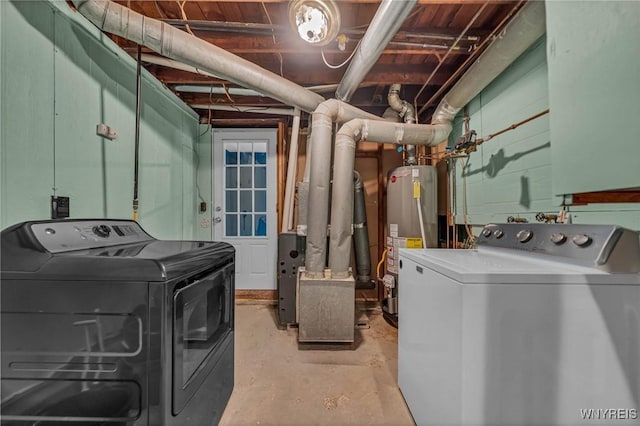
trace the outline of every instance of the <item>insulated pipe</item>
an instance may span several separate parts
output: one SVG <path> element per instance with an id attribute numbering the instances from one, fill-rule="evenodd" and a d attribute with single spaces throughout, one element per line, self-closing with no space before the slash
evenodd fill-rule
<path id="1" fill-rule="evenodd" d="M 353 185 L 354 194 L 353 217 L 353 240 L 356 263 L 356 280 L 360 287 L 371 287 L 371 263 L 366 209 L 364 185 L 360 174 L 354 170 Z"/>
<path id="2" fill-rule="evenodd" d="M 185 71 L 197 74 L 209 76 L 213 78 L 219 78 L 218 76 L 184 63 L 153 54 L 146 53 L 142 53 L 142 61 L 145 62 Z M 336 84 L 324 84 L 322 85 L 318 85 L 303 87 L 309 90 L 318 93 L 328 92 L 336 89 L 338 85 Z M 239 90 L 236 88 L 229 88 L 230 93 L 234 95 L 233 90 Z M 265 96 L 263 93 L 255 92 L 255 96 Z M 190 85 L 181 87 L 202 87 L 204 86 Z M 251 89 L 243 89 L 247 91 Z"/>
<path id="3" fill-rule="evenodd" d="M 288 108 L 266 107 L 257 108 L 248 106 L 237 106 L 217 104 L 201 104 L 193 103 L 188 105 L 195 109 L 207 109 L 223 111 L 242 112 L 246 112 L 259 114 L 280 115 L 293 116 L 295 113 L 295 108 Z"/>
<path id="4" fill-rule="evenodd" d="M 289 153 L 285 189 L 285 194 L 283 211 L 281 232 L 287 232 L 293 227 L 293 202 L 295 190 L 295 181 L 297 170 L 298 143 L 300 124 L 300 110 L 295 108 L 292 128 L 292 132 Z"/>
<path id="5" fill-rule="evenodd" d="M 409 102 L 400 99 L 399 93 L 401 86 L 400 84 L 392 84 L 388 94 L 388 101 L 390 108 L 397 112 L 399 116 L 403 119 L 405 123 L 415 123 L 415 109 Z M 413 165 L 417 164 L 415 153 L 415 145 L 406 145 L 406 156 L 405 163 L 408 165 Z"/>
<path id="6" fill-rule="evenodd" d="M 450 130 L 450 125 L 425 125 L 401 123 L 396 123 L 388 121 L 361 119 L 354 119 L 344 124 L 336 135 L 334 158 L 330 242 L 329 265 L 333 276 L 340 277 L 345 277 L 349 275 L 351 224 L 352 215 L 350 209 L 353 204 L 352 178 L 354 166 L 356 141 L 361 139 L 370 142 L 421 145 L 428 145 L 445 138 Z"/>
<path id="7" fill-rule="evenodd" d="M 370 142 L 418 145 L 433 145 L 445 140 L 451 132 L 453 119 L 459 110 L 470 101 L 517 58 L 545 32 L 545 19 L 544 2 L 528 2 L 504 29 L 504 35 L 494 41 L 443 99 L 433 117 L 431 126 L 408 123 L 398 123 L 357 119 L 344 124 L 337 134 L 335 144 L 331 224 L 330 251 L 329 265 L 333 273 L 340 276 L 348 274 L 350 247 L 345 241 L 350 233 L 350 216 L 338 214 L 343 209 L 336 206 L 352 205 L 352 192 L 344 188 L 350 188 L 355 154 L 355 141 L 362 139 Z"/>
<path id="8" fill-rule="evenodd" d="M 468 70 L 443 98 L 433 114 L 431 124 L 437 124 L 451 123 L 458 112 L 476 96 L 492 81 L 499 75 L 527 49 L 545 33 L 545 4 L 541 1 L 529 1 L 523 7 L 505 27 L 500 36 L 493 41 Z"/>
<path id="9" fill-rule="evenodd" d="M 214 78 L 219 78 L 218 76 L 197 68 L 193 66 L 185 64 L 181 62 L 152 54 L 147 53 L 143 53 L 141 57 L 143 62 L 145 62 L 163 66 L 180 70 L 202 75 L 208 76 Z"/>
<path id="10" fill-rule="evenodd" d="M 312 278 L 322 278 L 324 274 L 325 262 L 327 250 L 326 243 L 330 186 L 331 141 L 332 137 L 333 122 L 342 122 L 358 118 L 376 120 L 380 118 L 333 98 L 320 104 L 312 114 L 311 138 L 309 150 L 312 160 L 310 167 L 310 184 L 308 202 L 307 229 L 307 236 L 305 258 L 305 269 L 308 276 Z M 352 178 L 353 164 L 350 165 L 349 180 Z M 348 188 L 352 195 L 352 182 L 349 181 Z M 349 224 L 352 217 L 351 209 L 349 211 Z M 352 201 L 347 204 L 352 207 Z"/>
<path id="11" fill-rule="evenodd" d="M 380 56 L 387 45 L 400 28 L 417 0 L 382 0 L 382 1 L 365 34 L 361 40 L 353 58 L 338 87 L 335 94 L 336 98 L 343 101 L 348 101 Z"/>
<path id="12" fill-rule="evenodd" d="M 308 112 L 313 111 L 325 98 L 227 51 L 158 20 L 147 17 L 109 0 L 72 0 L 77 10 L 101 30 L 120 36 L 149 48 L 160 54 L 211 73 L 240 85 L 260 92 L 274 99 Z"/>

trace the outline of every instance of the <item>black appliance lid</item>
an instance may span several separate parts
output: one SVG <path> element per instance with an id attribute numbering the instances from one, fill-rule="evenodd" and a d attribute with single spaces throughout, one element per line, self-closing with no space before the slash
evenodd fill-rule
<path id="1" fill-rule="evenodd" d="M 202 241 L 177 241 L 157 240 L 150 236 L 135 221 L 117 220 L 86 219 L 84 220 L 24 222 L 5 229 L 1 234 L 1 270 L 3 279 L 69 280 L 73 281 L 92 280 L 119 281 L 163 281 L 221 266 L 234 260 L 234 247 L 227 243 Z"/>

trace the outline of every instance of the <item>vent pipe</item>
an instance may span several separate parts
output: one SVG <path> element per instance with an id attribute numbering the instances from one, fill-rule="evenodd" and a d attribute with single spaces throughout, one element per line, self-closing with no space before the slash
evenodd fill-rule
<path id="1" fill-rule="evenodd" d="M 348 102 L 359 85 L 376 62 L 385 48 L 400 28 L 417 0 L 382 0 L 382 1 L 365 34 L 356 48 L 356 52 L 335 93 L 337 99 Z"/>
<path id="2" fill-rule="evenodd" d="M 371 289 L 375 287 L 375 282 L 371 280 L 371 267 L 370 248 L 368 230 L 364 183 L 360 174 L 354 170 L 353 183 L 354 196 L 353 215 L 353 242 L 356 264 L 356 288 L 361 289 L 367 288 Z"/>
<path id="3" fill-rule="evenodd" d="M 351 217 L 344 212 L 345 206 L 353 206 L 353 192 L 350 187 L 354 168 L 356 140 L 365 140 L 369 142 L 406 144 L 413 145 L 433 145 L 445 140 L 450 134 L 453 120 L 458 111 L 476 96 L 537 40 L 545 33 L 545 13 L 544 2 L 533 1 L 527 3 L 505 28 L 501 37 L 494 41 L 443 99 L 438 107 L 430 125 L 424 125 L 408 123 L 395 123 L 381 120 L 355 119 L 344 124 L 336 135 L 334 157 L 329 266 L 335 276 L 348 276 L 350 253 L 349 239 L 351 232 Z"/>
<path id="4" fill-rule="evenodd" d="M 307 222 L 307 238 L 305 256 L 305 267 L 307 275 L 312 278 L 323 278 L 327 250 L 326 241 L 329 215 L 328 210 L 329 206 L 332 135 L 334 122 L 343 122 L 358 118 L 376 120 L 380 118 L 338 100 L 331 99 L 321 103 L 312 115 L 310 148 L 308 152 L 313 160 L 310 166 L 310 171 Z M 353 195 L 353 184 L 351 180 L 353 176 L 353 163 L 351 166 L 348 187 L 349 193 Z M 352 217 L 351 207 L 353 203 L 352 198 L 347 207 L 341 206 L 336 207 L 348 209 L 348 220 L 350 225 Z"/>
<path id="5" fill-rule="evenodd" d="M 397 112 L 398 116 L 406 123 L 415 123 L 416 120 L 414 107 L 409 102 L 400 99 L 399 93 L 401 88 L 401 84 L 392 84 L 388 94 L 388 103 L 391 109 Z M 417 165 L 415 146 L 413 145 L 405 145 L 405 149 L 406 153 L 405 162 L 406 165 Z"/>
<path id="6" fill-rule="evenodd" d="M 304 111 L 311 112 L 323 101 L 323 97 L 225 50 L 158 20 L 147 17 L 109 0 L 72 0 L 78 11 L 103 31 L 117 35 L 141 45 L 145 46 L 162 55 L 211 73 L 247 88 L 255 90 L 289 105 L 295 106 Z"/>
<path id="7" fill-rule="evenodd" d="M 432 117 L 432 124 L 451 124 L 457 113 L 467 104 L 546 32 L 545 18 L 545 3 L 541 1 L 529 1 L 523 7 L 505 27 L 498 37 L 493 41 L 468 70 L 443 98 L 436 109 Z"/>
<path id="8" fill-rule="evenodd" d="M 329 258 L 329 267 L 334 277 L 345 277 L 349 274 L 348 270 L 350 261 L 351 215 L 350 209 L 353 204 L 353 193 L 352 184 L 355 156 L 356 141 L 363 139 L 369 142 L 420 145 L 429 145 L 446 138 L 451 127 L 447 125 L 426 125 L 399 123 L 379 120 L 355 119 L 344 124 L 336 135 L 334 157 Z"/>

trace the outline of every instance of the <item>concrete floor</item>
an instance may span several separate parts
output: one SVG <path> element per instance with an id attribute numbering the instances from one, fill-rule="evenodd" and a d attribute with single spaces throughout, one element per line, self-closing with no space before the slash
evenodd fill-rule
<path id="1" fill-rule="evenodd" d="M 370 329 L 356 329 L 355 350 L 332 347 L 317 349 L 309 344 L 298 347 L 296 329 L 280 330 L 277 326 L 275 307 L 271 305 L 237 304 L 236 309 L 235 388 L 219 424 L 223 426 L 256 425 L 391 425 L 396 426 L 415 425 L 397 386 L 397 330 L 386 323 L 378 307 L 366 309 L 362 306 L 357 307 L 360 317 L 359 323 L 368 322 Z"/>

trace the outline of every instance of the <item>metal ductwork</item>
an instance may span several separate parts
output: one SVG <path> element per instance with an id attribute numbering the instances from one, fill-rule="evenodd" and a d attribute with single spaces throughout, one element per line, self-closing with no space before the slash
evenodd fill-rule
<path id="1" fill-rule="evenodd" d="M 336 91 L 335 95 L 337 99 L 348 102 L 360 83 L 379 58 L 385 48 L 400 28 L 415 4 L 417 0 L 383 0 L 380 5 L 367 30 L 356 49 L 355 54 Z"/>
<path id="2" fill-rule="evenodd" d="M 377 117 L 355 116 L 362 111 L 352 107 L 349 111 L 352 118 L 365 118 L 345 123 L 336 136 L 334 158 L 334 170 L 331 209 L 331 229 L 329 267 L 336 276 L 347 275 L 350 256 L 350 234 L 353 199 L 351 184 L 355 155 L 355 141 L 362 139 L 373 142 L 413 145 L 435 145 L 447 139 L 452 129 L 452 121 L 459 110 L 476 96 L 514 61 L 545 32 L 544 2 L 528 2 L 505 28 L 502 37 L 496 39 L 445 97 L 438 108 L 431 125 L 423 125 L 382 121 Z M 314 161 L 312 165 L 309 201 L 307 253 L 307 273 L 312 277 L 321 277 L 326 255 L 327 204 L 329 193 L 331 115 L 335 117 L 338 104 L 326 100 L 326 105 L 314 112 L 312 134 L 318 142 L 312 145 Z M 349 116 L 343 115 L 343 121 L 347 121 Z"/>
<path id="3" fill-rule="evenodd" d="M 388 96 L 388 103 L 391 109 L 397 112 L 398 116 L 406 123 L 416 123 L 415 109 L 409 102 L 400 99 L 399 93 L 401 88 L 401 84 L 391 84 Z M 417 164 L 415 146 L 413 145 L 406 145 L 405 148 L 406 154 L 405 161 L 406 165 L 413 165 Z"/>
<path id="4" fill-rule="evenodd" d="M 255 90 L 289 105 L 295 106 L 304 111 L 311 112 L 323 101 L 323 97 L 225 50 L 158 20 L 147 17 L 109 0 L 72 0 L 77 10 L 101 30 L 123 37 L 138 44 L 143 45 L 162 55 L 211 73 L 247 88 Z"/>
<path id="5" fill-rule="evenodd" d="M 360 174 L 354 170 L 353 183 L 354 196 L 353 215 L 353 242 L 356 264 L 356 288 L 363 289 L 371 289 L 375 288 L 375 281 L 371 281 L 371 267 L 370 248 L 368 230 L 364 183 Z"/>
<path id="6" fill-rule="evenodd" d="M 335 143 L 333 176 L 329 263 L 329 267 L 334 277 L 343 277 L 349 274 L 350 253 L 351 223 L 352 216 L 348 210 L 353 204 L 352 180 L 354 167 L 356 141 L 365 140 L 369 142 L 420 145 L 429 145 L 446 137 L 450 129 L 450 125 L 426 125 L 399 123 L 379 120 L 355 119 L 344 124 L 337 133 Z"/>
<path id="7" fill-rule="evenodd" d="M 460 79 L 443 98 L 436 109 L 432 117 L 432 124 L 451 124 L 457 113 L 486 87 L 492 81 L 500 74 L 546 32 L 545 16 L 545 3 L 541 1 L 529 1 L 504 28 L 499 37 L 494 40 Z"/>
<path id="8" fill-rule="evenodd" d="M 307 240 L 305 256 L 305 266 L 307 275 L 314 278 L 322 277 L 324 272 L 327 248 L 326 243 L 330 187 L 331 154 L 333 126 L 333 122 L 343 122 L 358 118 L 364 118 L 377 121 L 379 117 L 337 100 L 331 99 L 321 103 L 312 115 L 311 136 L 309 154 L 313 160 L 310 167 L 307 226 Z M 349 223 L 352 218 L 352 200 L 348 205 Z M 349 192 L 352 193 L 352 181 L 348 183 Z M 350 170 L 350 180 L 353 175 L 353 164 Z"/>
<path id="9" fill-rule="evenodd" d="M 353 193 L 350 188 L 354 165 L 356 140 L 365 140 L 369 142 L 406 144 L 413 145 L 433 145 L 445 140 L 451 132 L 453 120 L 458 111 L 476 96 L 511 64 L 545 32 L 545 11 L 543 2 L 528 2 L 505 28 L 502 37 L 495 40 L 444 98 L 433 117 L 432 124 L 426 125 L 355 119 L 344 124 L 337 133 L 335 141 L 329 266 L 335 276 L 341 276 L 348 273 L 350 253 L 350 246 L 344 243 L 351 232 L 350 215 L 343 214 L 344 206 L 351 206 L 353 202 Z"/>

